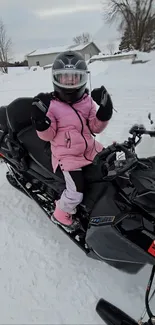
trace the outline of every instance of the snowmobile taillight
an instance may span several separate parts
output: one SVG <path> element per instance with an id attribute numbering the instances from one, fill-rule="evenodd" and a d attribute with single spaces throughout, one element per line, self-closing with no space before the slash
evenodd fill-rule
<path id="1" fill-rule="evenodd" d="M 1 152 L 0 155 L 0 157 L 4 158 L 4 156 Z"/>
<path id="2" fill-rule="evenodd" d="M 154 240 L 148 250 L 148 254 L 149 253 L 153 256 L 155 257 L 155 240 Z"/>

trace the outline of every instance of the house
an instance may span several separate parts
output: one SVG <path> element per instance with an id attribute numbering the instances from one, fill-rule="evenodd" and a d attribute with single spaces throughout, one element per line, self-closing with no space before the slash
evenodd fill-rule
<path id="1" fill-rule="evenodd" d="M 90 42 L 88 43 L 77 45 L 56 47 L 50 47 L 46 49 L 39 49 L 32 52 L 27 55 L 27 58 L 29 67 L 36 66 L 38 65 L 39 66 L 43 67 L 48 65 L 52 65 L 57 55 L 62 52 L 68 50 L 73 50 L 79 52 L 84 56 L 85 60 L 89 60 L 92 56 L 97 55 L 100 53 L 100 50 L 94 42 Z"/>

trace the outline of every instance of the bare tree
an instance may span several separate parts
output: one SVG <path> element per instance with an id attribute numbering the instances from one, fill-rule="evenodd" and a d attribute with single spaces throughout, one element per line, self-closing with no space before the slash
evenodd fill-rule
<path id="1" fill-rule="evenodd" d="M 91 35 L 88 33 L 84 33 L 82 34 L 77 36 L 73 38 L 73 42 L 78 45 L 81 44 L 85 44 L 91 41 Z"/>
<path id="2" fill-rule="evenodd" d="M 123 33 L 123 37 L 125 32 L 129 37 L 128 42 L 130 46 L 129 47 L 139 50 L 145 51 L 146 49 L 151 50 L 155 43 L 155 0 L 107 0 L 107 4 L 109 5 L 108 9 L 106 13 L 106 18 L 108 22 L 112 22 L 115 20 L 119 21 L 119 28 Z M 146 45 L 147 42 L 147 47 Z"/>
<path id="3" fill-rule="evenodd" d="M 109 50 L 110 55 L 113 55 L 115 50 L 115 45 L 113 43 L 109 43 L 107 46 L 108 52 Z"/>
<path id="4" fill-rule="evenodd" d="M 3 72 L 6 73 L 8 72 L 7 64 L 10 58 L 9 56 L 10 56 L 11 49 L 12 43 L 11 39 L 7 36 L 6 29 L 4 24 L 2 20 L 0 20 L 0 65 Z"/>

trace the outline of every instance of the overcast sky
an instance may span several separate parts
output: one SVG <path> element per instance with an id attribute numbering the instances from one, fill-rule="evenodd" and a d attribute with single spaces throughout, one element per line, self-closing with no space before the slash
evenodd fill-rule
<path id="1" fill-rule="evenodd" d="M 14 59 L 20 59 L 28 53 L 38 48 L 44 48 L 49 46 L 53 46 L 71 44 L 73 37 L 82 32 L 90 32 L 93 36 L 100 29 L 103 24 L 102 13 L 102 0 L 25 0 L 0 0 L 0 16 L 5 24 L 9 36 L 11 36 L 13 44 L 13 53 Z M 109 27 L 105 26 L 105 31 L 103 37 L 108 39 Z"/>

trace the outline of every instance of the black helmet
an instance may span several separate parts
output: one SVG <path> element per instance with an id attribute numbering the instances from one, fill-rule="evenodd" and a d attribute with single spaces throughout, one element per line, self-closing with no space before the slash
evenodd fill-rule
<path id="1" fill-rule="evenodd" d="M 85 92 L 87 81 L 87 76 L 88 76 L 86 63 L 83 57 L 80 53 L 73 51 L 69 50 L 58 55 L 55 60 L 53 64 L 52 71 L 52 76 L 55 94 L 59 99 L 68 103 L 74 103 L 80 100 Z"/>

